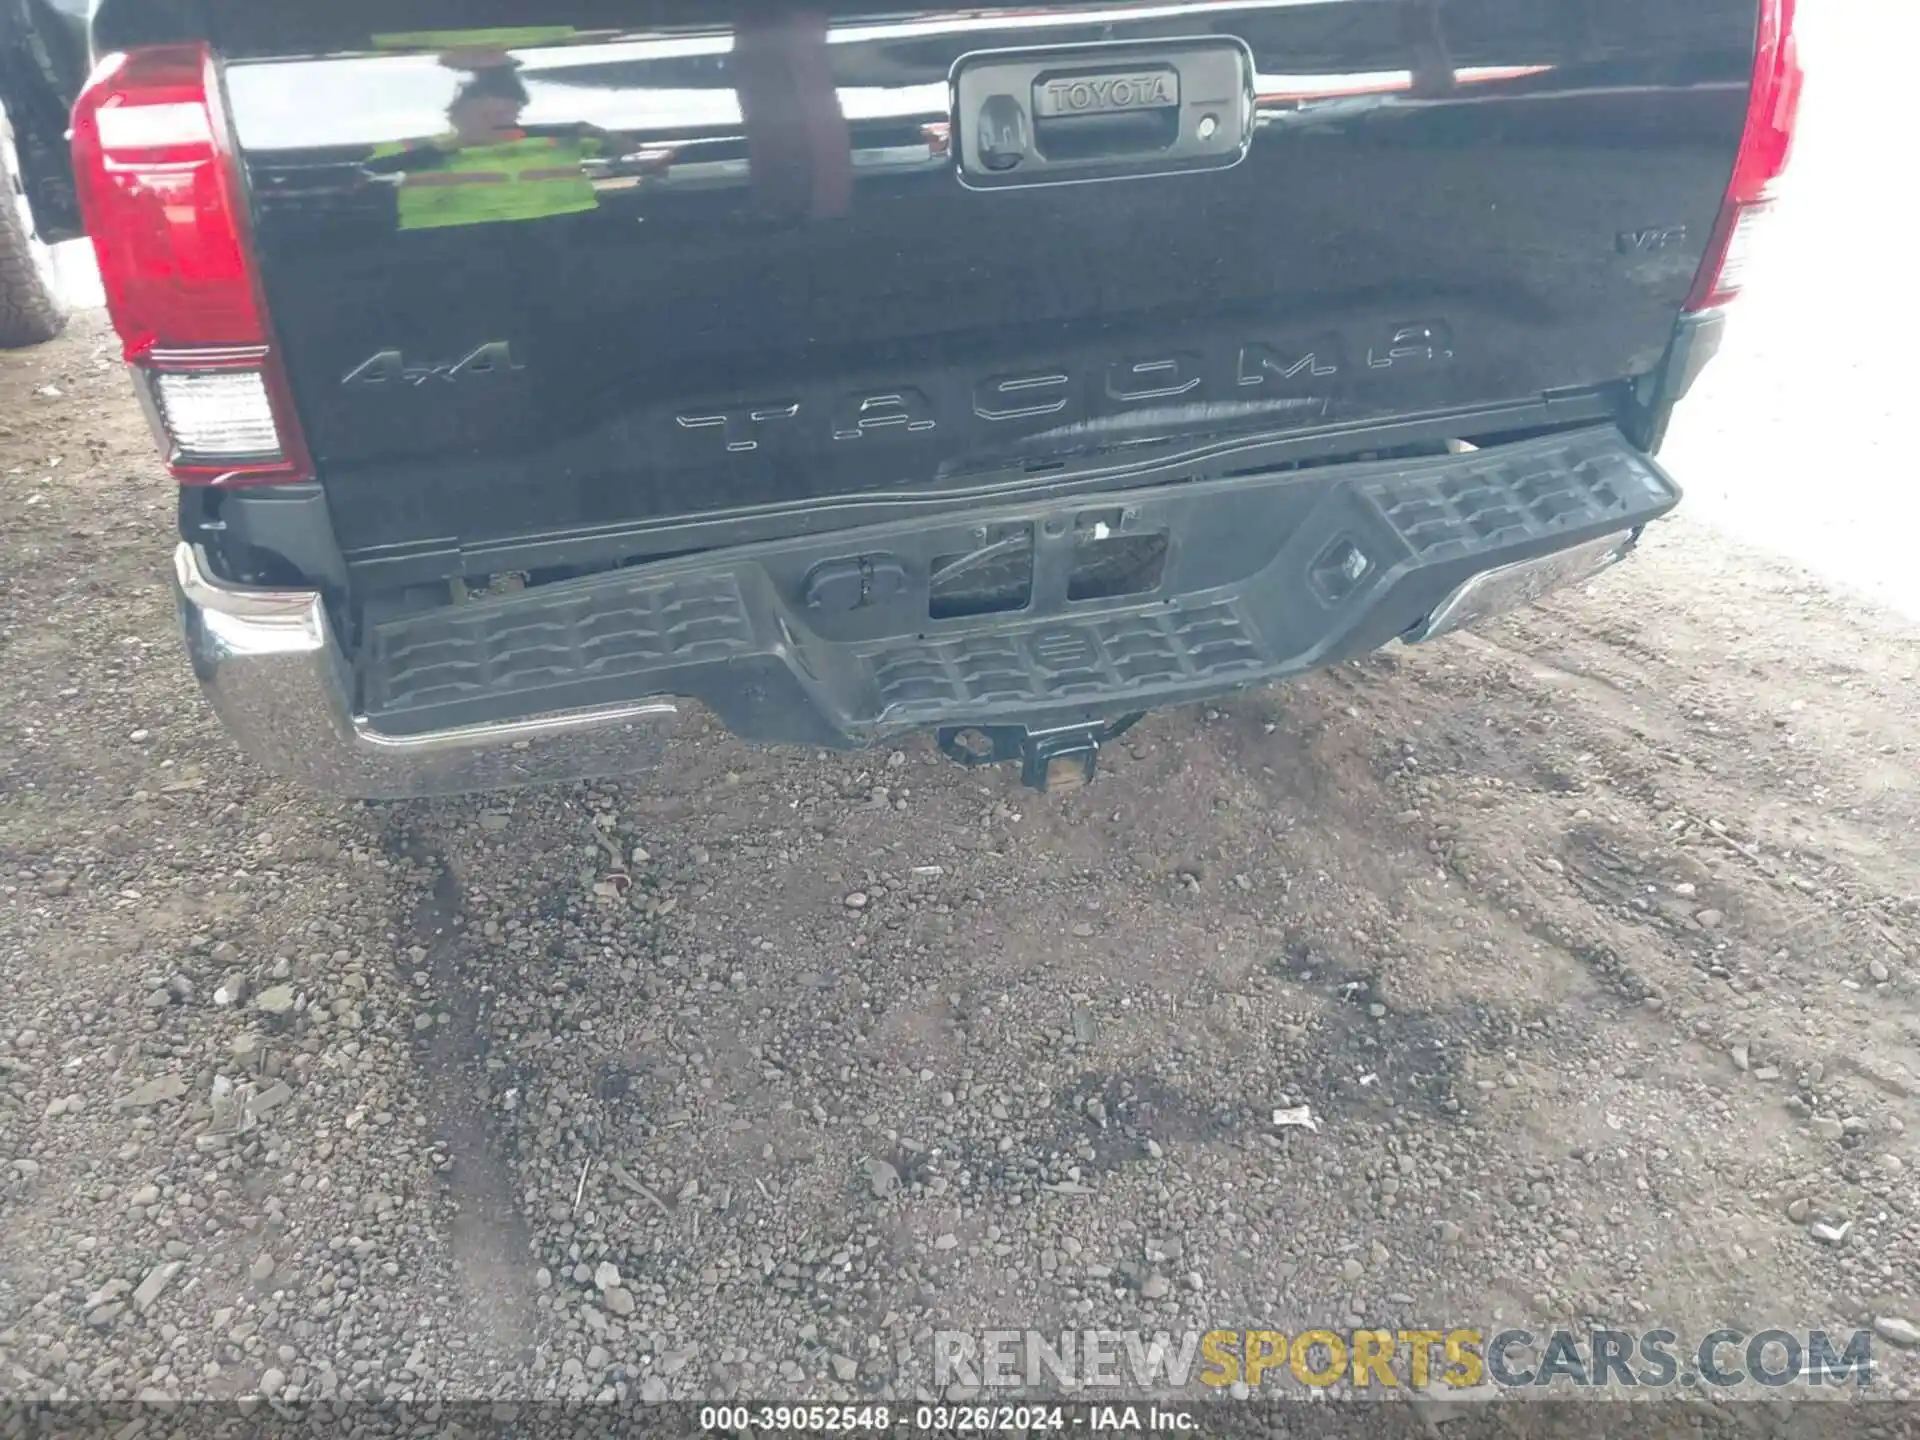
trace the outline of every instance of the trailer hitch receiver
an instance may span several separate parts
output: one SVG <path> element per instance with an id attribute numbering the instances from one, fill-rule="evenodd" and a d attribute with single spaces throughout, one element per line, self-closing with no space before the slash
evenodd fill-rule
<path id="1" fill-rule="evenodd" d="M 1014 761 L 1020 762 L 1022 784 L 1037 791 L 1078 789 L 1095 778 L 1101 746 L 1127 731 L 1144 716 L 1137 713 L 1116 720 L 1035 730 L 1019 725 L 996 725 L 943 727 L 937 731 L 937 745 L 948 757 L 969 768 Z"/>

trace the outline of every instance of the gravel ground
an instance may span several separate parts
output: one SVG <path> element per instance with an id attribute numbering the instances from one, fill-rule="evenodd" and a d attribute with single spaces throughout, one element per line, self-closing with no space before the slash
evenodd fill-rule
<path id="1" fill-rule="evenodd" d="M 1913 1101 L 1920 1088 L 1915 702 L 1920 632 L 1676 520 L 1623 572 L 1481 632 L 1143 723 L 1084 793 L 1044 797 L 943 762 L 926 742 L 857 757 L 752 750 L 708 729 L 677 744 L 661 772 L 627 782 L 380 808 L 313 799 L 238 760 L 184 667 L 163 578 L 173 501 L 96 316 L 50 347 L 0 356 L 0 986 L 0 1391 L 36 1397 L 907 1397 L 928 1391 L 934 1329 L 1570 1323 L 1709 1330 L 1881 1325 L 1880 1393 L 1912 1394 L 1920 1267 Z M 1309 1105 L 1320 1129 L 1275 1128 L 1275 1108 Z"/>

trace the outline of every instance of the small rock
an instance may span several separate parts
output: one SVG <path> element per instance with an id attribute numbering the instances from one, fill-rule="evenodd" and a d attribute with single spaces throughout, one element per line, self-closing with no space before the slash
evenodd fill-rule
<path id="1" fill-rule="evenodd" d="M 1786 1212 L 1789 1219 L 1795 1224 L 1804 1224 L 1809 1220 L 1811 1212 L 1811 1202 L 1805 1197 L 1798 1197 L 1787 1203 Z"/>
<path id="2" fill-rule="evenodd" d="M 846 908 L 857 911 L 865 908 L 869 902 L 869 897 L 865 892 L 856 890 L 845 895 L 842 902 Z"/>
<path id="3" fill-rule="evenodd" d="M 1811 1125 L 1814 1132 L 1820 1139 L 1828 1141 L 1839 1141 L 1845 1133 L 1842 1121 L 1828 1116 L 1816 1116 L 1812 1118 Z"/>
<path id="4" fill-rule="evenodd" d="M 245 1002 L 250 986 L 249 978 L 242 972 L 234 971 L 224 975 L 212 994 L 213 1003 L 219 1007 L 233 1006 Z"/>
<path id="5" fill-rule="evenodd" d="M 934 1248 L 939 1251 L 953 1250 L 958 1244 L 957 1236 L 951 1233 L 944 1233 L 935 1239 Z"/>
<path id="6" fill-rule="evenodd" d="M 900 1177 L 896 1168 L 891 1163 L 879 1158 L 869 1159 L 867 1167 L 869 1183 L 873 1194 L 876 1198 L 885 1198 L 900 1186 Z"/>
<path id="7" fill-rule="evenodd" d="M 254 1007 L 264 1013 L 276 1016 L 285 1015 L 293 1009 L 296 997 L 294 988 L 287 984 L 276 984 L 260 992 L 253 1001 Z"/>
<path id="8" fill-rule="evenodd" d="M 1750 1048 L 1748 1042 L 1740 1041 L 1735 1043 L 1730 1049 L 1730 1054 L 1736 1069 L 1742 1072 L 1748 1071 L 1750 1067 Z"/>
<path id="9" fill-rule="evenodd" d="M 1071 928 L 1071 933 L 1078 938 L 1091 938 L 1095 932 L 1093 925 L 1089 922 L 1081 921 L 1074 924 Z"/>
<path id="10" fill-rule="evenodd" d="M 1690 882 L 1679 882 L 1672 887 L 1674 894 L 1683 898 L 1692 898 L 1696 893 L 1696 887 Z"/>
<path id="11" fill-rule="evenodd" d="M 1349 1281 L 1358 1280 L 1364 1273 L 1364 1266 L 1357 1258 L 1349 1256 L 1342 1261 L 1341 1268 L 1342 1277 Z"/>
<path id="12" fill-rule="evenodd" d="M 128 1196 L 129 1208 L 145 1208 L 158 1203 L 161 1197 L 158 1185 L 148 1184 L 137 1188 Z"/>
<path id="13" fill-rule="evenodd" d="M 612 1262 L 602 1260 L 593 1273 L 593 1282 L 597 1290 L 605 1292 L 620 1286 L 621 1278 L 619 1270 Z"/>
<path id="14" fill-rule="evenodd" d="M 662 1404 L 668 1399 L 669 1391 L 665 1380 L 658 1376 L 649 1376 L 642 1383 L 640 1390 L 640 1399 L 644 1404 Z"/>
<path id="15" fill-rule="evenodd" d="M 271 1398 L 284 1389 L 287 1382 L 284 1372 L 277 1367 L 270 1367 L 260 1378 L 258 1388 L 261 1395 Z"/>
<path id="16" fill-rule="evenodd" d="M 1071 1018 L 1071 1027 L 1074 1040 L 1078 1043 L 1086 1045 L 1094 1044 L 1098 1037 L 1099 1029 L 1097 1020 L 1091 1010 L 1084 1006 L 1074 1006 Z"/>
<path id="17" fill-rule="evenodd" d="M 265 1116 L 291 1100 L 293 1092 L 290 1086 L 284 1081 L 278 1081 L 265 1090 L 252 1098 L 248 1105 L 249 1111 L 257 1117 Z"/>
<path id="18" fill-rule="evenodd" d="M 1920 1347 L 1920 1327 L 1905 1319 L 1891 1316 L 1876 1316 L 1873 1323 L 1875 1334 L 1900 1348 L 1909 1349 Z"/>
<path id="19" fill-rule="evenodd" d="M 616 1315 L 624 1317 L 632 1315 L 636 1308 L 636 1302 L 629 1291 L 619 1286 L 613 1286 L 604 1291 L 603 1300 L 607 1308 Z"/>
<path id="20" fill-rule="evenodd" d="M 1884 962 L 1876 958 L 1871 960 L 1868 967 L 1870 976 L 1875 983 L 1883 983 L 1889 980 L 1891 971 Z"/>
<path id="21" fill-rule="evenodd" d="M 483 831 L 496 834 L 504 831 L 507 827 L 509 817 L 503 813 L 492 811 L 487 811 L 480 814 L 478 821 L 480 827 Z"/>
<path id="22" fill-rule="evenodd" d="M 1140 1292 L 1143 1299 L 1151 1301 L 1164 1298 L 1171 1292 L 1171 1283 L 1163 1276 L 1155 1272 L 1144 1282 Z"/>
<path id="23" fill-rule="evenodd" d="M 843 1354 L 834 1354 L 831 1361 L 834 1373 L 841 1382 L 850 1384 L 856 1379 L 858 1372 L 857 1362 L 851 1357 Z"/>
<path id="24" fill-rule="evenodd" d="M 154 1266 L 132 1293 L 132 1303 L 136 1313 L 145 1314 L 157 1300 L 166 1287 L 182 1267 L 183 1262 L 173 1261 Z"/>
<path id="25" fill-rule="evenodd" d="M 1819 1243 L 1833 1247 L 1837 1247 L 1844 1244 L 1852 1228 L 1852 1221 L 1847 1221 L 1836 1227 L 1825 1222 L 1816 1222 L 1809 1227 L 1809 1234 Z"/>
<path id="26" fill-rule="evenodd" d="M 89 1311 L 95 1310 L 114 1302 L 127 1293 L 131 1286 L 126 1280 L 117 1277 L 108 1281 L 90 1294 L 83 1303 L 82 1308 Z"/>
<path id="27" fill-rule="evenodd" d="M 276 1263 L 272 1254 L 262 1252 L 252 1261 L 249 1268 L 250 1279 L 256 1284 L 264 1282 L 274 1274 Z"/>
<path id="28" fill-rule="evenodd" d="M 1700 926 L 1704 929 L 1714 929 L 1721 925 L 1725 918 L 1723 912 L 1711 908 L 1701 910 L 1695 917 Z"/>
<path id="29" fill-rule="evenodd" d="M 187 1093 L 188 1083 L 184 1077 L 174 1074 L 167 1074 L 155 1078 L 140 1085 L 116 1102 L 116 1109 L 146 1109 L 181 1098 Z"/>

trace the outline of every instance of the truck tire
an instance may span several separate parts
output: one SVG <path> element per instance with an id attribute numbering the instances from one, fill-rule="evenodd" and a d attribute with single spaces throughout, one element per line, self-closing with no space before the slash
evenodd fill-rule
<path id="1" fill-rule="evenodd" d="M 9 123 L 0 110 L 0 349 L 43 343 L 63 332 L 68 315 L 57 290 L 50 247 L 38 240 Z"/>

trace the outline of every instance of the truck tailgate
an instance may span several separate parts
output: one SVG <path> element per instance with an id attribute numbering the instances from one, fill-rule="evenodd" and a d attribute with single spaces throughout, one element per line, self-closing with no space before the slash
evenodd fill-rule
<path id="1" fill-rule="evenodd" d="M 1244 442 L 1610 390 L 1657 366 L 1711 231 L 1740 138 L 1755 36 L 1753 0 L 1251 0 L 866 13 L 707 4 L 351 3 L 302 8 L 212 0 L 207 16 L 249 185 L 266 294 L 338 539 L 350 562 L 408 577 L 461 574 L 593 544 L 610 559 L 687 547 L 723 519 L 745 539 L 963 494 L 1003 493 L 1191 457 L 1197 474 Z"/>

